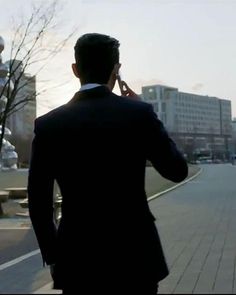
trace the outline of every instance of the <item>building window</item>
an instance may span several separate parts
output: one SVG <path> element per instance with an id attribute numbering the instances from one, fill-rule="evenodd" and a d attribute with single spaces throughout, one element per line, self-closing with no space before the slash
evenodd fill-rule
<path id="1" fill-rule="evenodd" d="M 154 111 L 157 113 L 159 112 L 159 108 L 158 103 L 152 103 Z"/>
<path id="2" fill-rule="evenodd" d="M 166 124 L 166 114 L 162 114 L 161 117 L 163 123 Z"/>
<path id="3" fill-rule="evenodd" d="M 166 103 L 164 101 L 161 106 L 162 108 L 162 112 L 166 112 Z"/>

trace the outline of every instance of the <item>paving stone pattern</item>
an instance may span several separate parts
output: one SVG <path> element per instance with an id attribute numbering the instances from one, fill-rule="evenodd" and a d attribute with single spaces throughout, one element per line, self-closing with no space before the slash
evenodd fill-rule
<path id="1" fill-rule="evenodd" d="M 236 180 L 236 167 L 229 164 L 220 164 L 216 165 L 204 165 L 202 173 L 195 179 L 173 191 L 151 202 L 150 203 L 151 210 L 157 218 L 157 225 L 161 238 L 170 270 L 170 275 L 160 283 L 159 293 L 173 294 L 194 293 L 199 294 L 203 293 L 212 294 L 236 294 Z"/>

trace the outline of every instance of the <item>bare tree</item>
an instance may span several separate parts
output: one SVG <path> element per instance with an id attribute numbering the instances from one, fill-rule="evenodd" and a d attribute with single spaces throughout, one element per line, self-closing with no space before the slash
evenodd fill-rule
<path id="1" fill-rule="evenodd" d="M 7 119 L 10 115 L 24 107 L 28 103 L 47 90 L 48 87 L 39 90 L 29 94 L 21 90 L 27 88 L 35 77 L 47 66 L 48 62 L 58 54 L 64 47 L 77 30 L 75 29 L 60 41 L 54 39 L 54 34 L 59 25 L 56 22 L 56 17 L 58 12 L 59 0 L 50 0 L 52 1 L 43 2 L 38 6 L 32 6 L 31 14 L 25 23 L 22 19 L 13 29 L 14 35 L 11 43 L 10 58 L 8 64 L 9 69 L 8 76 L 5 83 L 0 92 L 0 100 L 3 96 L 6 99 L 5 104 L 0 114 L 0 125 L 2 125 L 2 132 L 0 136 L 0 153 L 2 148 L 4 133 Z M 32 75 L 25 75 L 30 72 Z M 44 86 L 48 86 L 46 82 Z"/>

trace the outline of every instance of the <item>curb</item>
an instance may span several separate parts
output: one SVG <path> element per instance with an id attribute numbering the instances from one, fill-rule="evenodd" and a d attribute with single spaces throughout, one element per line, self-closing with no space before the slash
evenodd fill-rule
<path id="1" fill-rule="evenodd" d="M 203 169 L 204 168 L 200 168 L 200 169 L 196 174 L 185 180 L 163 191 L 152 196 L 147 199 L 148 201 L 149 202 L 157 198 L 162 195 L 171 191 L 185 184 L 195 178 L 202 173 Z"/>
<path id="2" fill-rule="evenodd" d="M 31 293 L 32 294 L 62 294 L 62 290 L 59 290 L 53 289 L 53 283 L 51 280 L 51 282 L 38 289 Z"/>

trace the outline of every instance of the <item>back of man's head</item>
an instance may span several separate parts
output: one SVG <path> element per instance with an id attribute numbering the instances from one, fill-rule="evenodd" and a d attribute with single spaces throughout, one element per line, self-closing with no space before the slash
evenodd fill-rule
<path id="1" fill-rule="evenodd" d="M 109 36 L 101 34 L 95 33 L 90 33 L 83 35 L 78 39 L 74 48 L 75 50 L 75 55 L 76 65 L 79 75 L 82 84 L 89 83 L 93 83 L 106 84 L 108 81 L 113 69 L 115 64 L 119 63 L 119 41 Z"/>

